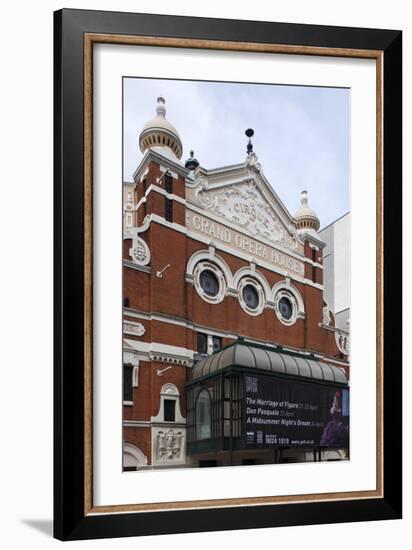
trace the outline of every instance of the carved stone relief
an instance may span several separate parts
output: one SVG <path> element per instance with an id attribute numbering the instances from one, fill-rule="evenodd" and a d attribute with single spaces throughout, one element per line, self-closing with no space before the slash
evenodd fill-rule
<path id="1" fill-rule="evenodd" d="M 129 254 L 134 262 L 140 265 L 146 265 L 150 263 L 150 251 L 148 246 L 144 240 L 138 236 L 134 236 L 132 242 L 132 247 L 129 251 Z"/>
<path id="2" fill-rule="evenodd" d="M 288 230 L 280 220 L 271 205 L 264 198 L 253 180 L 211 192 L 202 184 L 197 194 L 197 200 L 203 208 L 217 214 L 234 223 L 244 228 L 253 236 L 260 236 L 294 250 L 297 246 L 297 239 L 292 230 Z"/>
<path id="3" fill-rule="evenodd" d="M 168 465 L 185 464 L 185 454 L 186 432 L 185 428 L 168 428 L 168 426 L 160 428 L 152 428 L 153 455 L 152 460 L 153 465 Z"/>
<path id="4" fill-rule="evenodd" d="M 129 334 L 141 337 L 145 332 L 145 327 L 140 323 L 135 323 L 137 324 L 132 323 L 124 322 L 123 327 L 123 331 L 125 334 Z"/>
<path id="5" fill-rule="evenodd" d="M 346 331 L 342 331 L 338 329 L 335 332 L 335 339 L 337 346 L 341 353 L 345 355 L 349 355 L 350 351 L 350 344 L 349 333 Z"/>

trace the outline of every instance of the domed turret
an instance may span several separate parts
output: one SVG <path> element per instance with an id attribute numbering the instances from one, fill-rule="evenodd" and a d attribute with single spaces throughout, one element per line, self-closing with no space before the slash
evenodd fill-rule
<path id="1" fill-rule="evenodd" d="M 157 98 L 156 117 L 146 123 L 139 137 L 139 146 L 142 153 L 148 149 L 158 150 L 169 157 L 171 151 L 173 160 L 179 160 L 182 156 L 182 145 L 180 137 L 176 129 L 165 117 L 166 113 L 165 100 L 162 96 Z"/>
<path id="2" fill-rule="evenodd" d="M 308 195 L 307 191 L 302 191 L 301 196 L 301 205 L 294 217 L 297 223 L 298 230 L 301 231 L 313 230 L 317 232 L 320 226 L 320 222 L 318 217 L 314 210 L 308 206 Z"/>

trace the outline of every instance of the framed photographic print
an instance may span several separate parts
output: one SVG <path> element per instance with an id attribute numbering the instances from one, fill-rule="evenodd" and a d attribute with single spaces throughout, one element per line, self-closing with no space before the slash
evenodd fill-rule
<path id="1" fill-rule="evenodd" d="M 401 431 L 401 31 L 72 10 L 55 12 L 55 537 L 65 540 L 400 518 L 402 462 Z"/>

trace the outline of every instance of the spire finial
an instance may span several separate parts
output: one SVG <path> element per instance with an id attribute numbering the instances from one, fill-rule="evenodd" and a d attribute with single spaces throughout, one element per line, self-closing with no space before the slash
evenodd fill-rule
<path id="1" fill-rule="evenodd" d="M 305 189 L 301 193 L 301 205 L 294 217 L 297 223 L 298 231 L 300 232 L 313 231 L 317 232 L 319 230 L 320 224 L 319 218 L 314 210 L 308 206 L 308 193 Z"/>
<path id="2" fill-rule="evenodd" d="M 161 96 L 159 96 L 157 99 L 157 103 L 156 112 L 158 116 L 163 116 L 164 118 L 166 114 L 165 99 Z"/>
<path id="3" fill-rule="evenodd" d="M 245 131 L 245 134 L 248 138 L 247 150 L 247 154 L 250 155 L 253 151 L 253 145 L 251 141 L 251 137 L 252 138 L 254 134 L 254 130 L 250 128 Z"/>
<path id="4" fill-rule="evenodd" d="M 198 159 L 194 158 L 194 151 L 192 150 L 190 150 L 190 155 L 189 159 L 186 160 L 185 165 L 186 168 L 192 171 L 196 169 L 199 165 Z"/>
<path id="5" fill-rule="evenodd" d="M 308 204 L 308 194 L 306 190 L 303 190 L 301 193 L 301 205 L 303 206 L 307 206 Z"/>
<path id="6" fill-rule="evenodd" d="M 145 124 L 139 136 L 139 147 L 142 153 L 148 150 L 156 150 L 170 159 L 174 161 L 181 159 L 183 150 L 182 143 L 179 134 L 174 126 L 166 118 L 166 103 L 163 96 L 157 97 L 156 112 L 156 116 Z"/>

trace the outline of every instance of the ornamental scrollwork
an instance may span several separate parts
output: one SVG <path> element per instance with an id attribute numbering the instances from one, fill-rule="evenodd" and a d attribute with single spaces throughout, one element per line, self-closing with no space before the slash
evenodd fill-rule
<path id="1" fill-rule="evenodd" d="M 150 263 L 150 250 L 148 246 L 144 240 L 138 236 L 134 236 L 132 243 L 132 248 L 129 249 L 129 254 L 132 259 L 134 263 L 141 265 L 146 265 Z"/>
<path id="2" fill-rule="evenodd" d="M 184 433 L 180 430 L 169 429 L 167 430 L 159 430 L 156 435 L 157 443 L 156 448 L 157 446 L 156 459 L 160 462 L 169 462 L 178 461 L 181 457 L 183 449 Z"/>
<path id="3" fill-rule="evenodd" d="M 247 230 L 253 236 L 260 236 L 294 250 L 297 246 L 297 238 L 289 228 L 285 227 L 278 217 L 272 206 L 266 201 L 258 189 L 255 181 L 252 179 L 244 183 L 215 191 L 211 191 L 204 187 L 200 188 L 197 194 L 197 200 L 203 208 L 217 214 Z"/>

